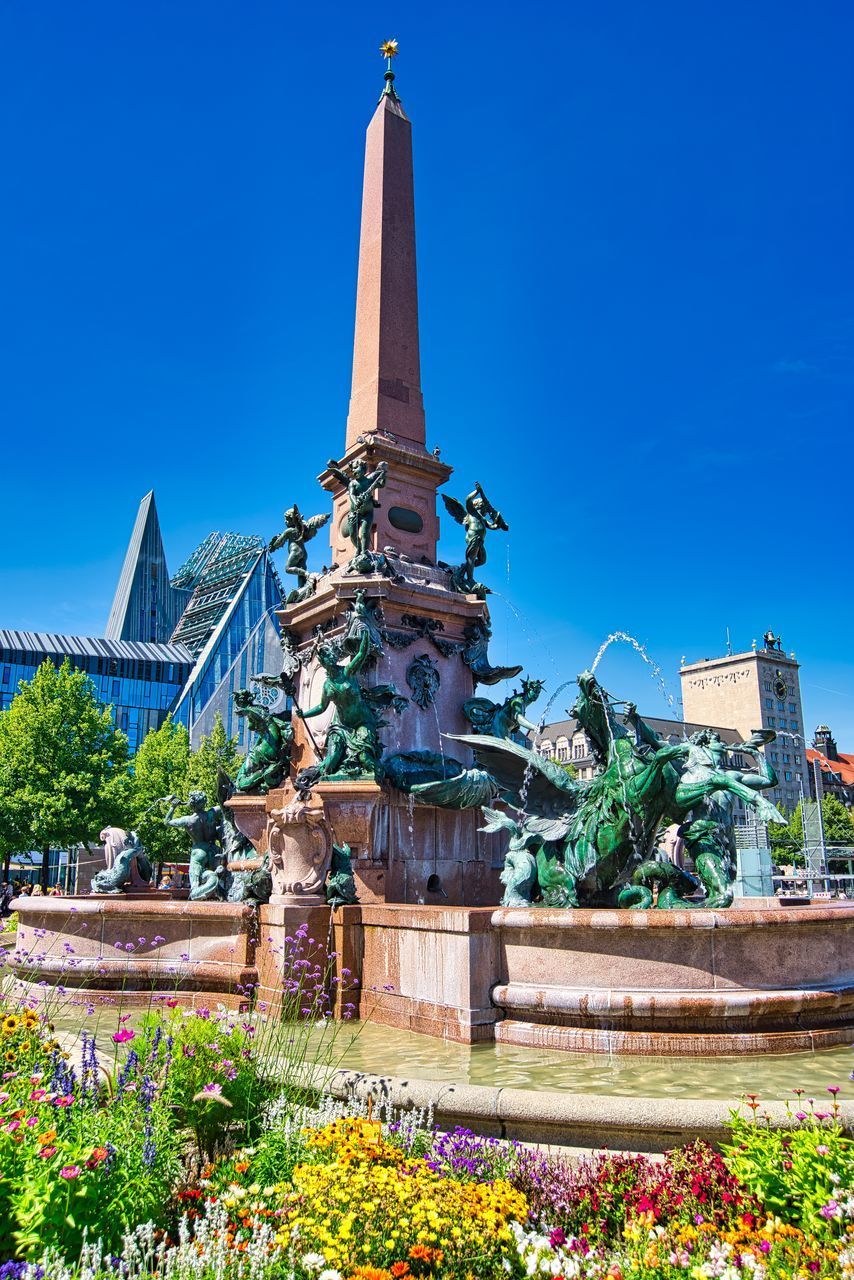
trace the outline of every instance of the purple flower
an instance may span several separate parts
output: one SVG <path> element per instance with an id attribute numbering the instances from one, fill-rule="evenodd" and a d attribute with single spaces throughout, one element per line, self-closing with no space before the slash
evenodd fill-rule
<path id="1" fill-rule="evenodd" d="M 215 1082 L 209 1082 L 203 1086 L 202 1092 L 211 1095 L 220 1095 L 222 1092 L 222 1085 Z"/>

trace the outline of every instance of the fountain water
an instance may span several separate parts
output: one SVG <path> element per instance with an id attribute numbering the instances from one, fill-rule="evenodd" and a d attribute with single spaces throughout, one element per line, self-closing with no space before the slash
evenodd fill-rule
<path id="1" fill-rule="evenodd" d="M 594 675 L 606 651 L 613 643 L 620 642 L 630 645 L 650 668 L 652 677 L 656 682 L 663 697 L 671 709 L 675 710 L 675 700 L 673 695 L 669 693 L 661 667 L 651 658 L 643 644 L 625 631 L 617 631 L 610 634 L 602 644 L 597 652 L 590 669 Z"/>

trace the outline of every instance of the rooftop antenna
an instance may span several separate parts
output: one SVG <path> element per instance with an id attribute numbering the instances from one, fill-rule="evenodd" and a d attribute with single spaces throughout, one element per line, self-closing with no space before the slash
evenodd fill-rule
<path id="1" fill-rule="evenodd" d="M 727 656 L 731 656 L 733 651 L 732 646 L 730 635 L 730 630 L 727 625 L 726 632 L 726 650 Z"/>

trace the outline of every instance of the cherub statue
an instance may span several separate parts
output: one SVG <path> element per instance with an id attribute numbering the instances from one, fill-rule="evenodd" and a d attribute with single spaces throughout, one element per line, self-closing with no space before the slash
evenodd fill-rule
<path id="1" fill-rule="evenodd" d="M 455 521 L 462 526 L 465 532 L 465 563 L 452 571 L 453 586 L 462 593 L 485 595 L 488 589 L 475 581 L 474 571 L 486 563 L 485 537 L 488 530 L 501 530 L 508 531 L 509 527 L 499 511 L 494 508 L 487 498 L 479 482 L 467 497 L 464 506 L 447 494 L 442 495 L 446 508 Z"/>
<path id="2" fill-rule="evenodd" d="M 196 901 L 225 898 L 223 881 L 225 866 L 221 844 L 222 830 L 222 812 L 218 805 L 207 809 L 207 798 L 204 792 L 195 790 L 190 792 L 186 805 L 192 810 L 188 816 L 174 817 L 174 811 L 182 802 L 175 795 L 165 798 L 168 808 L 163 820 L 166 825 L 187 831 L 192 843 L 189 862 L 190 900 Z"/>
<path id="3" fill-rule="evenodd" d="M 287 603 L 291 604 L 307 598 L 314 593 L 314 576 L 308 574 L 305 544 L 316 536 L 331 518 L 331 513 L 320 514 L 306 519 L 300 514 L 299 507 L 295 504 L 284 512 L 284 530 L 272 538 L 269 544 L 269 551 L 275 551 L 287 544 L 288 548 L 285 566 L 285 571 L 297 577 L 297 588 L 288 595 Z"/>
<path id="4" fill-rule="evenodd" d="M 369 472 L 363 460 L 352 461 L 346 471 L 332 458 L 327 464 L 330 471 L 347 490 L 349 499 L 349 514 L 344 526 L 345 535 L 352 540 L 355 550 L 355 559 L 369 566 L 370 558 L 370 538 L 374 520 L 374 511 L 380 505 L 373 496 L 375 489 L 384 487 L 387 479 L 387 462 L 381 461 L 374 472 Z"/>
<path id="5" fill-rule="evenodd" d="M 280 785 L 288 769 L 293 736 L 290 713 L 271 711 L 256 701 L 250 689 L 240 689 L 233 693 L 237 716 L 245 718 L 257 737 L 238 770 L 235 780 L 235 787 L 238 793 L 263 795 Z"/>
<path id="6" fill-rule="evenodd" d="M 383 724 L 377 709 L 392 707 L 399 712 L 407 702 L 392 686 L 385 685 L 363 690 L 356 678 L 371 654 L 370 634 L 367 630 L 363 633 L 357 653 L 348 659 L 334 641 L 324 640 L 318 645 L 317 656 L 326 673 L 319 702 L 306 710 L 297 709 L 296 714 L 305 720 L 323 714 L 330 706 L 334 707 L 334 716 L 327 732 L 324 757 L 318 764 L 302 771 L 297 780 L 298 785 L 306 785 L 341 774 L 349 777 L 374 776 L 380 752 L 379 731 Z"/>

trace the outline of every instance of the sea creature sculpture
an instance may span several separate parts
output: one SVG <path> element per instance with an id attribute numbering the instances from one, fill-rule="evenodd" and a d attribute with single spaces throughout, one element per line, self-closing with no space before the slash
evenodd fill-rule
<path id="1" fill-rule="evenodd" d="M 468 699 L 463 705 L 463 713 L 477 732 L 500 738 L 512 738 L 521 728 L 537 733 L 539 728 L 526 718 L 525 713 L 528 707 L 538 699 L 544 687 L 544 681 L 523 679 L 521 690 L 516 690 L 501 704 L 479 697 Z"/>
<path id="2" fill-rule="evenodd" d="M 477 684 L 494 685 L 506 679 L 514 679 L 522 670 L 522 665 L 493 667 L 489 662 L 488 647 L 492 634 L 491 624 L 484 618 L 470 623 L 465 630 L 466 644 L 461 653 L 462 660 L 471 671 Z"/>
<path id="3" fill-rule="evenodd" d="M 465 559 L 463 564 L 452 570 L 452 581 L 455 589 L 465 594 L 475 594 L 482 597 L 488 593 L 488 589 L 475 581 L 474 571 L 486 563 L 485 543 L 487 531 L 498 530 L 508 531 L 509 527 L 499 511 L 489 502 L 479 481 L 463 504 L 446 494 L 442 495 L 446 509 L 456 522 L 463 527 L 465 534 Z"/>
<path id="4" fill-rule="evenodd" d="M 286 603 L 293 604 L 310 597 L 315 591 L 316 575 L 309 575 L 307 569 L 307 555 L 305 544 L 316 536 L 331 518 L 331 513 L 320 514 L 306 519 L 300 514 L 299 507 L 295 504 L 284 512 L 284 530 L 270 539 L 269 548 L 271 552 L 287 545 L 288 549 L 285 566 L 285 571 L 297 577 L 297 588 L 288 595 Z"/>
<path id="5" fill-rule="evenodd" d="M 100 832 L 100 839 L 104 842 L 107 866 L 92 878 L 91 892 L 97 894 L 119 894 L 130 888 L 148 888 L 153 875 L 153 868 L 135 831 L 125 832 L 122 828 L 109 827 Z"/>
<path id="6" fill-rule="evenodd" d="M 240 689 L 233 693 L 237 716 L 244 718 L 257 736 L 236 774 L 235 788 L 238 793 L 265 795 L 270 790 L 279 787 L 288 770 L 293 739 L 290 711 L 272 711 L 257 701 L 249 689 Z"/>
<path id="7" fill-rule="evenodd" d="M 207 797 L 203 791 L 192 790 L 184 804 L 191 809 L 191 814 L 178 817 L 174 816 L 175 809 L 182 803 L 175 795 L 166 798 L 167 810 L 162 821 L 167 825 L 187 832 L 192 844 L 189 861 L 190 900 L 199 901 L 225 898 L 224 882 L 225 864 L 221 842 L 223 829 L 222 812 L 219 806 L 207 807 Z"/>
<path id="8" fill-rule="evenodd" d="M 732 800 L 737 796 L 767 819 L 780 817 L 760 792 L 776 784 L 776 773 L 764 757 L 757 771 L 726 768 L 724 743 L 703 733 L 699 740 L 673 744 L 661 740 L 630 704 L 624 721 L 614 713 L 611 700 L 590 671 L 578 677 L 579 695 L 572 711 L 594 748 L 598 763 L 596 776 L 584 782 L 569 778 L 562 766 L 517 741 L 486 735 L 461 735 L 458 739 L 473 747 L 478 769 L 491 775 L 498 798 L 518 812 L 516 818 L 505 815 L 501 824 L 510 830 L 514 856 L 522 849 L 536 857 L 537 883 L 533 895 L 552 905 L 626 906 L 651 905 L 657 886 L 659 907 L 728 906 L 731 901 Z M 700 903 L 688 897 L 694 886 L 692 880 L 672 864 L 657 845 L 658 831 L 674 822 L 680 823 L 688 851 L 692 854 L 706 897 Z M 459 777 L 415 784 L 411 789 L 419 800 L 455 807 L 472 785 L 471 770 L 463 770 Z M 760 731 L 730 750 L 757 753 L 774 737 L 771 731 Z"/>

